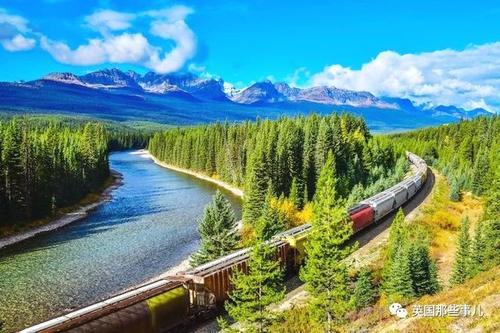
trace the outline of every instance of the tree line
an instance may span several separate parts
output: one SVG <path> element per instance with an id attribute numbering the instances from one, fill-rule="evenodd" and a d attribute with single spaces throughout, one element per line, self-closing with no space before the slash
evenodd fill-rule
<path id="1" fill-rule="evenodd" d="M 104 125 L 96 123 L 88 123 L 73 127 L 66 126 L 57 121 L 51 122 L 43 126 L 39 126 L 31 120 L 26 118 L 14 118 L 0 123 L 0 226 L 16 225 L 53 214 L 57 208 L 68 206 L 76 203 L 84 196 L 90 192 L 97 190 L 109 176 L 108 153 L 108 138 Z"/>
<path id="2" fill-rule="evenodd" d="M 313 199 L 320 172 L 330 151 L 335 165 L 336 190 L 340 198 L 347 198 L 355 187 L 356 199 L 362 198 L 368 186 L 381 179 L 393 177 L 392 181 L 403 176 L 406 164 L 402 157 L 398 174 L 394 175 L 395 166 L 401 154 L 397 153 L 391 145 L 372 138 L 363 119 L 348 114 L 323 116 L 313 115 L 294 118 L 282 118 L 274 121 L 266 120 L 236 124 L 222 123 L 186 128 L 176 128 L 154 134 L 149 143 L 148 148 L 153 155 L 162 161 L 172 165 L 204 173 L 245 189 L 243 220 L 254 228 L 262 215 L 267 198 L 289 198 L 297 209 L 302 209 L 305 204 Z"/>
<path id="3" fill-rule="evenodd" d="M 487 194 L 492 182 L 500 177 L 500 170 L 498 158 L 500 151 L 500 117 L 495 115 L 487 117 L 479 117 L 474 119 L 432 128 L 421 129 L 405 133 L 388 136 L 387 140 L 392 141 L 394 145 L 410 150 L 425 159 L 428 163 L 442 172 L 447 178 L 451 186 L 450 198 L 455 201 L 459 201 L 462 191 L 470 191 L 474 194 L 480 196 Z"/>

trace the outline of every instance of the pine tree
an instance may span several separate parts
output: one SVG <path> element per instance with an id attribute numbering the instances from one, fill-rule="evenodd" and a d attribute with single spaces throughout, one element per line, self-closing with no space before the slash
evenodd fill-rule
<path id="1" fill-rule="evenodd" d="M 359 310 L 368 306 L 373 303 L 376 296 L 376 290 L 373 281 L 372 272 L 366 269 L 362 269 L 359 274 L 354 291 L 354 299 L 355 309 Z"/>
<path id="2" fill-rule="evenodd" d="M 257 237 L 264 240 L 269 240 L 273 236 L 280 232 L 285 230 L 285 226 L 279 212 L 272 204 L 273 197 L 272 190 L 269 188 L 265 203 L 263 211 L 261 217 L 259 218 L 255 229 Z"/>
<path id="3" fill-rule="evenodd" d="M 390 263 L 389 267 L 383 270 L 387 272 L 384 282 L 384 289 L 391 300 L 411 299 L 415 294 L 413 288 L 413 283 L 411 273 L 410 252 L 410 248 L 406 242 L 395 252 L 394 260 Z"/>
<path id="4" fill-rule="evenodd" d="M 454 285 L 463 283 L 469 275 L 470 269 L 470 248 L 469 225 L 469 221 L 468 217 L 464 217 L 461 221 L 460 231 L 457 243 L 457 248 L 453 270 L 452 276 L 450 282 Z"/>
<path id="5" fill-rule="evenodd" d="M 442 286 L 439 279 L 438 273 L 438 269 L 437 265 L 435 261 L 431 261 L 430 264 L 429 268 L 430 274 L 430 281 L 429 285 L 430 285 L 429 293 L 432 294 L 436 293 L 442 290 Z"/>
<path id="6" fill-rule="evenodd" d="M 315 163 L 316 175 L 320 175 L 320 172 L 324 165 L 326 161 L 328 152 L 331 152 L 332 147 L 333 135 L 332 130 L 329 123 L 327 119 L 322 118 L 319 123 L 317 138 L 315 146 Z M 332 157 L 335 158 L 335 156 Z"/>
<path id="7" fill-rule="evenodd" d="M 339 204 L 335 189 L 335 166 L 332 154 L 329 153 L 324 166 L 320 172 L 314 202 L 314 217 L 312 222 L 313 226 L 306 245 L 306 262 L 300 273 L 301 279 L 306 282 L 306 288 L 311 294 L 310 304 L 312 312 L 320 322 L 324 323 L 326 332 L 331 332 L 335 326 L 343 322 L 344 318 L 352 303 L 348 283 L 348 268 L 344 260 L 354 249 L 345 244 L 352 233 L 352 226 L 344 208 Z"/>
<path id="8" fill-rule="evenodd" d="M 460 189 L 460 182 L 455 178 L 453 178 L 451 182 L 450 191 L 449 197 L 451 201 L 457 202 L 460 201 L 461 196 Z"/>
<path id="9" fill-rule="evenodd" d="M 403 210 L 400 208 L 396 214 L 390 228 L 388 243 L 387 257 L 390 262 L 395 261 L 398 252 L 403 246 L 406 242 L 408 237 L 408 231 L 406 230 L 405 221 L 404 222 L 405 216 Z"/>
<path id="10" fill-rule="evenodd" d="M 262 213 L 262 209 L 265 203 L 265 199 L 268 187 L 269 187 L 269 179 L 267 169 L 266 156 L 263 146 L 261 142 L 252 155 L 249 174 L 247 178 L 247 182 L 244 200 L 243 215 L 243 219 L 248 225 L 255 225 Z"/>
<path id="11" fill-rule="evenodd" d="M 429 247 L 427 242 L 419 241 L 410 247 L 410 253 L 409 257 L 411 264 L 410 268 L 413 290 L 415 296 L 419 297 L 426 294 L 432 294 L 439 290 L 439 284 L 437 278 L 437 273 L 435 264 L 430 257 L 429 252 Z"/>
<path id="12" fill-rule="evenodd" d="M 410 262 L 410 249 L 408 239 L 408 232 L 405 225 L 403 212 L 400 208 L 392 223 L 389 234 L 387 254 L 383 269 L 383 288 L 385 292 L 391 299 L 406 298 L 410 298 L 414 295 L 411 275 Z"/>
<path id="13" fill-rule="evenodd" d="M 294 177 L 292 181 L 292 183 L 289 197 L 292 202 L 294 206 L 294 208 L 299 210 L 303 208 L 304 204 L 304 193 L 303 182 L 295 177 Z"/>
<path id="14" fill-rule="evenodd" d="M 278 302 L 284 297 L 283 276 L 283 272 L 277 259 L 276 261 L 276 250 L 259 240 L 257 244 L 252 247 L 248 264 L 248 274 L 240 271 L 235 272 L 231 278 L 233 288 L 229 295 L 229 300 L 224 304 L 227 311 L 232 318 L 240 323 L 245 330 L 263 332 L 265 332 L 268 326 L 272 323 L 275 318 L 275 314 L 270 311 L 267 307 L 271 304 Z"/>
<path id="15" fill-rule="evenodd" d="M 486 246 L 484 237 L 483 232 L 484 221 L 479 220 L 476 225 L 474 237 L 472 241 L 471 247 L 470 260 L 471 264 L 469 272 L 469 277 L 472 277 L 484 270 L 485 245 Z"/>
<path id="16" fill-rule="evenodd" d="M 190 262 L 192 266 L 197 266 L 227 254 L 234 250 L 238 243 L 239 237 L 235 231 L 236 225 L 236 219 L 235 214 L 230 203 L 218 189 L 211 202 L 205 208 L 204 214 L 199 226 L 199 231 L 201 238 L 201 242 L 200 249 L 192 257 Z"/>
<path id="17" fill-rule="evenodd" d="M 483 258 L 483 265 L 484 269 L 489 269 L 489 268 L 500 264 L 500 219 L 496 219 L 492 220 L 485 220 L 483 223 L 483 239 L 484 243 L 483 248 L 484 253 Z"/>
<path id="18" fill-rule="evenodd" d="M 472 173 L 473 174 L 472 183 L 472 189 L 474 194 L 479 195 L 483 194 L 487 185 L 487 181 L 489 172 L 489 164 L 488 157 L 486 149 L 482 149 L 478 152 Z"/>

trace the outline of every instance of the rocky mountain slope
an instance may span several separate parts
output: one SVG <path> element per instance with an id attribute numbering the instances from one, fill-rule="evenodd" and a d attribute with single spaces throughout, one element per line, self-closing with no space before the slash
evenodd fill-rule
<path id="1" fill-rule="evenodd" d="M 124 72 L 118 69 L 106 69 L 79 76 L 71 73 L 51 73 L 40 79 L 27 82 L 0 82 L 0 111 L 11 113 L 27 112 L 48 113 L 73 113 L 119 120 L 149 120 L 173 124 L 188 124 L 228 120 L 233 121 L 250 120 L 258 118 L 273 118 L 283 115 L 295 115 L 313 112 L 324 113 L 348 111 L 365 117 L 370 127 L 376 130 L 401 130 L 424 126 L 450 122 L 489 113 L 482 109 L 478 109 L 467 111 L 454 106 L 418 106 L 409 100 L 399 98 L 377 97 L 368 92 L 361 92 L 323 86 L 302 89 L 290 86 L 285 83 L 274 83 L 270 81 L 257 82 L 243 89 L 237 89 L 220 79 L 198 77 L 190 73 L 160 74 L 150 72 L 142 75 L 132 71 Z"/>

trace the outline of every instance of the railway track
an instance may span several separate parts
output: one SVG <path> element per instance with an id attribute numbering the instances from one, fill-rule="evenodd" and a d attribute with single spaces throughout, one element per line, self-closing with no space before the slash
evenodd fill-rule
<path id="1" fill-rule="evenodd" d="M 187 325 L 201 317 L 207 317 L 219 309 L 227 298 L 227 294 L 230 289 L 230 276 L 233 270 L 247 270 L 249 249 L 242 249 L 231 254 L 174 276 L 152 282 L 100 302 L 28 328 L 21 332 L 27 333 L 38 332 L 47 333 L 60 332 L 159 332 L 185 330 Z M 411 211 L 423 201 L 433 187 L 434 178 L 423 159 L 411 153 L 407 153 L 408 158 L 413 167 L 413 174 L 396 185 L 362 201 L 349 209 L 349 213 L 355 234 L 354 239 L 363 244 L 389 226 L 395 211 L 401 207 L 407 212 Z M 276 249 L 279 260 L 289 276 L 297 272 L 305 256 L 304 247 L 311 225 L 306 224 L 279 234 L 267 242 Z"/>
<path id="2" fill-rule="evenodd" d="M 392 212 L 378 223 L 368 227 L 361 232 L 356 234 L 352 239 L 351 242 L 358 242 L 359 248 L 363 248 L 365 246 L 373 239 L 389 228 L 395 218 L 396 212 Z M 429 168 L 427 179 L 420 191 L 406 203 L 401 207 L 405 214 L 405 216 L 415 211 L 430 195 L 435 184 L 435 176 Z M 290 278 L 286 281 L 286 287 L 287 293 L 282 303 L 289 303 L 293 304 L 304 299 L 306 296 L 303 282 L 301 282 L 297 275 Z M 214 319 L 198 323 L 194 323 L 186 329 L 186 332 L 193 333 L 210 333 L 217 332 L 217 321 Z"/>

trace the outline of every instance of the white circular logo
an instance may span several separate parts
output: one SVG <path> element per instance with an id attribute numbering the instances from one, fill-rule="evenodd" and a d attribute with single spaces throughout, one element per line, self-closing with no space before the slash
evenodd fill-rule
<path id="1" fill-rule="evenodd" d="M 396 315 L 398 310 L 402 308 L 402 305 L 398 303 L 394 303 L 389 306 L 389 310 L 391 314 L 392 315 Z"/>

